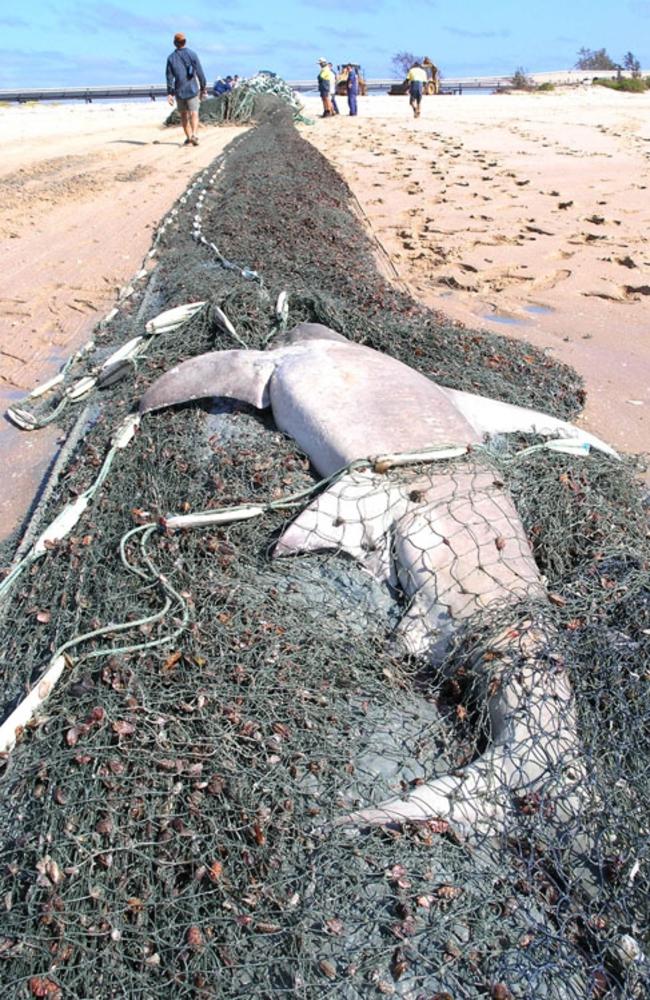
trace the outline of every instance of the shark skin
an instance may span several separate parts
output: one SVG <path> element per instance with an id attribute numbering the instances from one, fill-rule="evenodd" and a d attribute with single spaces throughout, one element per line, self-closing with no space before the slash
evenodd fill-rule
<path id="1" fill-rule="evenodd" d="M 380 580 L 400 590 L 409 602 L 396 635 L 406 653 L 436 662 L 446 654 L 456 623 L 481 610 L 517 604 L 522 598 L 545 602 L 545 589 L 516 509 L 506 489 L 470 452 L 487 434 L 520 431 L 567 437 L 615 456 L 609 445 L 568 423 L 538 412 L 440 386 L 397 360 L 357 344 L 319 324 L 302 324 L 280 337 L 268 351 L 240 350 L 215 352 L 184 362 L 153 383 L 140 402 L 141 414 L 190 400 L 225 395 L 272 411 L 276 426 L 295 440 L 322 476 L 328 476 L 357 460 L 450 445 L 467 447 L 469 458 L 452 468 L 431 464 L 425 474 L 404 470 L 383 475 L 371 468 L 348 471 L 297 516 L 275 545 L 274 557 L 332 548 L 349 554 Z M 405 798 L 396 798 L 340 818 L 342 824 L 369 825 L 443 818 L 466 836 L 499 832 L 512 795 L 535 789 L 560 767 L 579 780 L 582 770 L 571 687 L 563 669 L 546 658 L 553 638 L 531 623 L 527 629 L 506 631 L 491 647 L 499 649 L 499 675 L 478 664 L 484 684 L 491 730 L 489 747 L 479 759 L 461 770 L 418 787 Z"/>

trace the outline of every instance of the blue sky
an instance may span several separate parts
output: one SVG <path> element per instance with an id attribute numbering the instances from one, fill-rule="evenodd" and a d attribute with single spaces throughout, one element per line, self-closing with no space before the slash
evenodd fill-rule
<path id="1" fill-rule="evenodd" d="M 164 82 L 164 67 L 174 31 L 183 30 L 199 55 L 209 80 L 227 73 L 250 74 L 261 68 L 274 70 L 289 80 L 314 77 L 317 58 L 322 55 L 334 62 L 360 61 L 369 77 L 391 76 L 391 57 L 398 51 L 410 51 L 419 56 L 429 55 L 446 76 L 508 74 L 520 66 L 531 72 L 572 67 L 579 47 L 605 48 L 616 61 L 631 49 L 645 68 L 650 67 L 650 0 L 491 0 L 467 0 L 459 5 L 455 0 L 292 0 L 214 0 L 180 4 L 175 0 L 142 0 L 109 2 L 32 0 L 26 7 L 16 5 L 14 14 L 0 13 L 0 88 Z"/>

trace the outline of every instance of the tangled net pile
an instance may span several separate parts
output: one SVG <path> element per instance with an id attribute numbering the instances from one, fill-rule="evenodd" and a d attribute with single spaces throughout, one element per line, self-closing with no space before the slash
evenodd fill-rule
<path id="1" fill-rule="evenodd" d="M 254 76 L 241 81 L 235 89 L 219 96 L 202 101 L 199 108 L 199 116 L 201 124 L 244 124 L 250 122 L 254 116 L 258 116 L 262 106 L 261 99 L 270 98 L 280 101 L 292 109 L 294 120 L 308 125 L 312 120 L 302 114 L 303 106 L 297 95 L 281 77 L 261 71 Z M 168 126 L 180 125 L 180 115 L 175 108 L 164 122 Z"/>
<path id="2" fill-rule="evenodd" d="M 3 996 L 81 998 L 372 998 L 643 998 L 648 991 L 649 600 L 647 524 L 631 466 L 600 455 L 578 458 L 536 449 L 519 457 L 522 440 L 497 445 L 481 461 L 510 489 L 548 587 L 548 603 L 531 600 L 465 621 L 441 671 L 401 655 L 389 637 L 404 609 L 354 562 L 334 552 L 271 562 L 268 550 L 293 509 L 277 507 L 253 521 L 173 533 L 159 528 L 158 516 L 281 499 L 314 486 L 314 475 L 293 442 L 244 405 L 205 405 L 148 415 L 73 533 L 26 570 L 2 602 L 3 704 L 14 704 L 59 647 L 74 636 L 111 628 L 69 651 L 73 662 L 42 712 L 5 761 L 2 775 L 0 980 Z M 41 510 L 42 526 L 95 479 L 113 429 L 156 377 L 179 361 L 208 350 L 263 346 L 276 327 L 275 298 L 289 290 L 289 324 L 316 320 L 400 359 L 445 384 L 570 416 L 579 410 L 583 392 L 576 374 L 529 347 L 488 335 L 446 328 L 379 274 L 376 248 L 363 232 L 344 182 L 298 133 L 285 106 L 266 102 L 253 129 L 236 138 L 169 216 L 158 238 L 157 266 L 98 335 L 97 352 L 77 364 L 71 378 L 134 335 L 160 310 L 199 299 L 207 305 L 177 331 L 155 337 L 132 377 L 97 392 L 79 418 L 69 406 L 60 416 L 77 442 Z M 473 698 L 475 662 L 498 659 L 493 636 L 534 619 L 543 621 L 574 690 L 584 777 L 571 809 L 560 809 L 552 790 L 510 798 L 502 831 L 462 838 L 444 821 L 359 832 L 329 825 L 345 812 L 459 767 L 483 752 L 487 741 L 484 692 Z M 226 329 L 219 308 L 235 326 L 236 338 Z M 161 586 L 171 605 L 162 618 Z"/>

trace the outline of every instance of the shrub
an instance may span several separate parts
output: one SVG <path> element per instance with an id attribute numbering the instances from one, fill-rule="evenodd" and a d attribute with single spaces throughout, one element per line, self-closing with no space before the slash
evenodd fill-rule
<path id="1" fill-rule="evenodd" d="M 605 48 L 593 51 L 587 48 L 581 48 L 578 54 L 578 59 L 575 65 L 575 69 L 586 70 L 594 70 L 598 71 L 607 70 L 614 70 L 618 67 L 608 54 Z"/>
<path id="2" fill-rule="evenodd" d="M 614 90 L 626 92 L 638 93 L 645 92 L 648 87 L 648 81 L 638 78 L 622 78 L 618 79 L 596 78 L 592 81 L 596 85 L 607 87 Z"/>
<path id="3" fill-rule="evenodd" d="M 555 90 L 555 84 L 549 81 L 547 81 L 538 86 L 537 90 L 541 92 L 550 92 Z"/>
<path id="4" fill-rule="evenodd" d="M 526 72 L 522 67 L 518 67 L 513 75 L 510 79 L 510 86 L 515 89 L 528 90 L 535 89 L 535 84 L 528 76 Z"/>

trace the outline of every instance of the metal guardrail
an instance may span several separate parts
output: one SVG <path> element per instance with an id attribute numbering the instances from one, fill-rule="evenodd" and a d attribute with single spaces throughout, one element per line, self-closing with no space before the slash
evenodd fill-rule
<path id="1" fill-rule="evenodd" d="M 143 84 L 124 86 L 103 86 L 64 88 L 29 88 L 0 90 L 0 102 L 15 102 L 84 100 L 88 103 L 101 99 L 120 100 L 132 98 L 148 98 L 152 100 L 166 97 L 167 91 L 165 85 Z M 558 84 L 569 84 L 590 83 L 594 77 L 616 78 L 618 71 L 600 71 L 563 70 L 548 72 L 527 74 L 534 83 L 552 82 Z M 477 90 L 510 86 L 511 77 L 507 76 L 486 76 L 482 77 L 443 77 L 441 84 L 442 92 L 461 92 L 466 89 Z M 375 91 L 387 90 L 393 85 L 404 81 L 393 78 L 375 78 L 366 80 L 368 90 Z M 315 91 L 317 87 L 315 78 L 311 80 L 300 80 L 286 81 L 290 87 L 299 92 Z M 643 77 L 650 75 L 650 70 L 640 70 Z M 621 76 L 630 76 L 626 71 Z"/>
<path id="2" fill-rule="evenodd" d="M 0 102 L 26 103 L 31 102 L 81 100 L 91 104 L 94 100 L 116 100 L 148 98 L 154 100 L 167 97 L 166 87 L 161 85 L 141 85 L 137 86 L 116 86 L 69 88 L 37 88 L 6 90 L 0 90 Z M 466 87 L 474 89 L 491 88 L 506 84 L 506 78 L 478 78 L 465 80 L 445 79 L 442 84 L 442 91 L 457 91 Z M 400 84 L 401 80 L 385 78 L 387 79 L 369 79 L 365 82 L 369 90 L 373 92 L 387 90 L 394 84 Z M 318 90 L 316 80 L 305 80 L 287 81 L 291 88 L 302 93 Z"/>
<path id="3" fill-rule="evenodd" d="M 0 90 L 0 101 L 24 103 L 35 101 L 83 100 L 90 104 L 93 100 L 107 99 L 149 98 L 154 101 L 157 97 L 166 97 L 167 91 L 165 86 L 159 85 L 138 85 L 134 86 L 114 86 L 67 88 L 30 88 L 6 90 Z"/>

